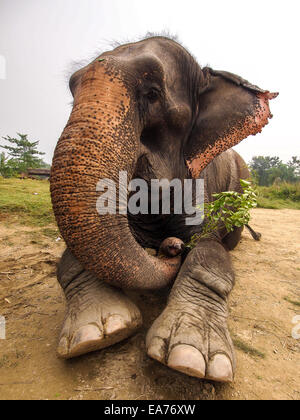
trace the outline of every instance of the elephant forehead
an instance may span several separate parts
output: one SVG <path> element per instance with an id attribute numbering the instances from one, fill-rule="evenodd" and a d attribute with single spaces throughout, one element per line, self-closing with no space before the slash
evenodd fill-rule
<path id="1" fill-rule="evenodd" d="M 99 103 L 109 108 L 110 112 L 120 112 L 120 105 L 122 105 L 122 111 L 126 113 L 130 107 L 130 96 L 124 75 L 119 67 L 114 65 L 114 61 L 108 58 L 106 59 L 97 59 L 95 62 L 91 63 L 81 75 L 80 80 L 76 87 L 74 106 L 79 103 Z"/>

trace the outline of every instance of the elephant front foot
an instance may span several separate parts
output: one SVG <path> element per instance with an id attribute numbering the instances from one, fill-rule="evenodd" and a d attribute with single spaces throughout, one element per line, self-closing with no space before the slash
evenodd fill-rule
<path id="1" fill-rule="evenodd" d="M 80 265 L 76 262 L 72 267 L 72 269 L 63 273 L 63 279 L 59 278 L 61 284 L 65 284 L 66 277 L 72 277 L 72 281 L 64 290 L 67 300 L 67 311 L 58 344 L 57 353 L 60 358 L 68 359 L 105 348 L 123 340 L 135 333 L 142 323 L 142 317 L 139 310 L 136 306 L 123 292 L 100 281 L 87 271 L 76 269 Z"/>
<path id="2" fill-rule="evenodd" d="M 146 343 L 148 356 L 164 364 L 173 369 L 194 377 L 223 382 L 232 382 L 234 375 L 235 364 L 234 357 L 234 352 L 231 339 L 227 328 L 226 321 L 211 313 L 202 308 L 187 308 L 186 305 L 177 304 L 174 302 L 168 305 L 166 309 L 154 323 L 148 333 Z"/>
<path id="3" fill-rule="evenodd" d="M 74 295 L 68 300 L 68 306 L 66 315 L 59 341 L 57 352 L 60 358 L 68 359 L 99 350 L 112 345 L 125 339 L 133 334 L 142 325 L 142 318 L 139 309 L 121 292 L 96 280 L 90 281 L 83 289 L 76 291 Z M 82 276 L 91 277 L 93 276 L 86 272 Z"/>
<path id="4" fill-rule="evenodd" d="M 234 349 L 227 325 L 227 301 L 221 296 L 222 286 L 217 291 L 218 279 L 221 284 L 216 267 L 211 272 L 206 264 L 196 266 L 194 262 L 199 259 L 195 250 L 188 256 L 171 293 L 167 307 L 154 323 L 148 333 L 146 342 L 147 352 L 149 356 L 173 369 L 191 376 L 222 382 L 229 382 L 233 381 L 235 369 L 235 362 Z M 194 264 L 190 268 L 189 264 Z"/>

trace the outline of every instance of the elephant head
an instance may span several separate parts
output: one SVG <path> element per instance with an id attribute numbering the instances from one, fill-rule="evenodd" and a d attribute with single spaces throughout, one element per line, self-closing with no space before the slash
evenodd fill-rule
<path id="1" fill-rule="evenodd" d="M 253 85 L 233 74 L 200 67 L 190 54 L 175 41 L 162 37 L 153 37 L 136 43 L 124 45 L 103 54 L 71 77 L 69 86 L 75 100 L 72 112 L 55 150 L 51 176 L 51 192 L 53 207 L 59 228 L 69 248 L 83 266 L 111 284 L 124 288 L 156 289 L 166 285 L 175 277 L 180 265 L 180 257 L 160 259 L 148 255 L 135 239 L 131 231 L 126 214 L 100 216 L 96 210 L 97 184 L 101 179 L 109 179 L 117 183 L 120 171 L 127 171 L 129 180 L 139 171 L 139 164 L 146 158 L 152 173 L 159 173 L 162 178 L 197 177 L 213 158 L 250 135 L 260 132 L 270 116 L 268 100 L 276 96 Z"/>

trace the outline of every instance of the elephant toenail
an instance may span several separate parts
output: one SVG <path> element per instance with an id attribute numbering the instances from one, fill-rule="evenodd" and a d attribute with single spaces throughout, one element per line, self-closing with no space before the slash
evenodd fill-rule
<path id="1" fill-rule="evenodd" d="M 90 324 L 85 326 L 84 326 L 77 330 L 72 339 L 70 345 L 70 352 L 72 355 L 75 351 L 75 353 L 80 352 L 81 347 L 86 347 L 90 345 L 90 343 L 92 343 L 99 340 L 99 339 L 103 338 L 103 335 L 99 328 L 95 325 Z"/>
<path id="2" fill-rule="evenodd" d="M 215 381 L 224 382 L 232 382 L 233 380 L 233 371 L 231 362 L 229 358 L 224 354 L 216 354 L 209 362 L 207 372 L 207 378 Z"/>
<path id="3" fill-rule="evenodd" d="M 109 335 L 117 333 L 127 327 L 124 319 L 119 315 L 112 315 L 108 317 L 104 325 L 106 335 Z"/>
<path id="4" fill-rule="evenodd" d="M 154 337 L 149 344 L 150 345 L 146 344 L 147 346 L 147 352 L 148 356 L 162 363 L 165 363 L 166 346 L 164 341 L 160 338 L 158 337 Z"/>
<path id="5" fill-rule="evenodd" d="M 168 366 L 173 369 L 177 370 L 190 376 L 193 376 L 199 378 L 205 378 L 206 364 L 204 358 L 201 352 L 194 347 L 185 344 L 181 344 L 172 349 L 168 359 Z"/>

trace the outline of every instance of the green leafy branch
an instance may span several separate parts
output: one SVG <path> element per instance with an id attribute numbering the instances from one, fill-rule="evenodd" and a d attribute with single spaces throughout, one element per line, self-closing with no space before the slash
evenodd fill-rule
<path id="1" fill-rule="evenodd" d="M 245 180 L 239 180 L 244 193 L 240 193 L 232 191 L 218 193 L 213 195 L 214 201 L 209 203 L 204 203 L 205 224 L 201 233 L 193 235 L 190 241 L 186 246 L 191 249 L 194 248 L 199 240 L 209 236 L 213 232 L 217 231 L 221 223 L 224 225 L 228 233 L 234 230 L 235 227 L 241 227 L 248 224 L 250 220 L 250 209 L 257 207 L 257 196 L 251 185 L 251 183 Z"/>

